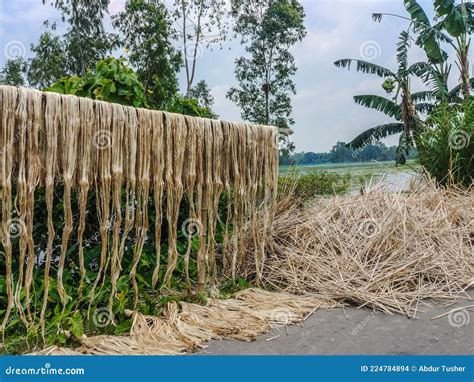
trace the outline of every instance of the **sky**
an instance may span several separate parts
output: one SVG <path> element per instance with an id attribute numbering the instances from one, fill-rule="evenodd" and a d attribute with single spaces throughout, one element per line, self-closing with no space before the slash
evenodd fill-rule
<path id="1" fill-rule="evenodd" d="M 352 96 L 360 94 L 371 94 L 386 95 L 381 86 L 383 80 L 377 77 L 334 67 L 333 62 L 338 59 L 345 58 L 363 59 L 396 70 L 396 43 L 400 32 L 408 27 L 408 22 L 401 19 L 386 17 L 379 23 L 372 22 L 371 16 L 373 12 L 406 15 L 402 0 L 300 0 L 305 9 L 305 23 L 307 34 L 303 41 L 295 45 L 291 50 L 295 58 L 298 71 L 294 78 L 297 93 L 292 100 L 295 133 L 291 137 L 298 151 L 326 152 L 339 141 L 347 142 L 368 128 L 391 121 L 388 117 L 374 110 L 366 109 L 354 103 Z M 58 12 L 49 5 L 43 5 L 41 0 L 0 0 L 0 68 L 9 57 L 20 55 L 30 57 L 30 45 L 37 42 L 44 28 L 43 23 L 46 19 L 60 22 Z M 196 82 L 204 78 L 209 85 L 215 101 L 214 110 L 223 120 L 241 120 L 239 108 L 225 97 L 231 87 L 237 85 L 234 74 L 235 59 L 245 53 L 238 40 L 232 40 L 224 45 L 222 49 L 216 48 L 211 50 L 203 48 L 198 51 Z M 410 62 L 425 60 L 424 52 L 414 45 L 410 52 Z M 109 11 L 110 16 L 122 10 L 125 0 L 111 0 Z M 432 8 L 432 0 L 418 0 L 427 12 Z M 451 80 L 453 86 L 457 80 L 458 74 L 453 64 Z M 415 91 L 425 87 L 415 80 L 412 85 Z M 397 137 L 391 137 L 383 142 L 396 145 Z M 184 90 L 184 70 L 180 74 L 181 89 Z M 109 15 L 104 22 L 107 30 L 111 30 Z"/>

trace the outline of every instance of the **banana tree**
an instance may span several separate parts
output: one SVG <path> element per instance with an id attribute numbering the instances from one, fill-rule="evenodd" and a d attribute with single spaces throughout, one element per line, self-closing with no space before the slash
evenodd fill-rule
<path id="1" fill-rule="evenodd" d="M 377 13 L 373 14 L 373 20 L 380 22 L 384 16 L 392 16 L 402 18 L 410 21 L 414 31 L 419 34 L 415 43 L 424 49 L 429 61 L 439 73 L 445 72 L 446 61 L 448 57 L 445 51 L 441 49 L 440 44 L 447 43 L 455 50 L 457 58 L 456 64 L 459 70 L 461 83 L 459 88 L 465 100 L 470 97 L 470 92 L 474 78 L 469 78 L 469 52 L 471 40 L 471 35 L 474 28 L 474 21 L 473 17 L 474 9 L 474 4 L 463 1 L 461 4 L 455 4 L 455 0 L 434 0 L 434 6 L 438 22 L 432 26 L 430 20 L 426 13 L 416 0 L 404 0 L 405 7 L 410 16 L 410 18 L 394 14 L 382 13 Z M 429 80 L 433 81 L 433 77 Z"/>
<path id="2" fill-rule="evenodd" d="M 360 148 L 372 142 L 394 134 L 401 133 L 397 154 L 397 163 L 404 164 L 405 156 L 413 145 L 413 140 L 416 142 L 422 127 L 422 122 L 419 117 L 410 88 L 410 77 L 419 75 L 422 67 L 421 62 L 408 66 L 408 51 L 411 41 L 409 31 L 402 31 L 397 44 L 397 54 L 398 70 L 395 72 L 387 68 L 366 61 L 355 59 L 342 59 L 334 62 L 335 66 L 349 69 L 352 63 L 356 64 L 356 70 L 364 73 L 373 74 L 385 79 L 382 86 L 388 94 L 395 91 L 395 95 L 390 99 L 375 95 L 360 95 L 353 97 L 356 103 L 382 112 L 388 116 L 394 118 L 397 122 L 379 125 L 365 131 L 351 141 L 348 146 L 354 149 Z"/>

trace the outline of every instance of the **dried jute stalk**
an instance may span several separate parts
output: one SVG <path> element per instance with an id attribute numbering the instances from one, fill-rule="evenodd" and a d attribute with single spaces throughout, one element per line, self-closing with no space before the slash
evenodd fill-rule
<path id="1" fill-rule="evenodd" d="M 278 163 L 277 146 L 277 129 L 273 127 L 220 121 L 140 109 L 67 95 L 44 93 L 30 89 L 0 86 L 0 183 L 1 188 L 0 271 L 4 272 L 6 281 L 5 316 L 0 319 L 1 331 L 5 328 L 13 311 L 27 325 L 33 324 L 37 314 L 31 301 L 42 300 L 39 320 L 43 333 L 53 286 L 64 308 L 72 302 L 77 308 L 86 298 L 91 308 L 105 283 L 111 284 L 108 308 L 111 312 L 117 300 L 118 279 L 124 275 L 124 262 L 130 264 L 129 275 L 136 308 L 139 301 L 138 274 L 146 240 L 154 242 L 156 262 L 150 275 L 139 275 L 149 280 L 153 288 L 169 287 L 178 262 L 182 261 L 188 288 L 203 291 L 209 284 L 213 286 L 221 272 L 233 277 L 245 273 L 248 268 L 245 244 L 239 242 L 239 235 L 251 233 L 256 250 L 252 261 L 260 278 L 265 258 L 264 243 L 269 232 L 274 211 Z M 95 259 L 86 258 L 87 241 L 90 229 L 89 221 L 99 222 L 100 252 Z M 46 208 L 42 220 L 38 219 L 36 194 L 44 190 Z M 185 200 L 188 207 L 187 216 L 193 232 L 181 232 L 183 204 Z M 168 253 L 165 270 L 160 267 L 161 243 L 167 242 Z M 44 290 L 37 297 L 32 282 L 38 278 L 43 278 Z M 177 244 L 183 233 L 189 239 L 185 253 L 181 253 Z M 35 235 L 35 226 L 47 225 L 47 235 Z M 197 277 L 192 279 L 189 269 L 191 260 L 197 264 Z M 58 221 L 53 211 L 59 203 L 62 208 L 62 221 Z M 257 212 L 263 209 L 264 231 L 256 220 Z M 65 277 L 65 269 L 73 269 L 74 285 L 68 285 L 71 276 Z M 92 192 L 95 196 L 96 207 L 87 204 Z M 217 246 L 219 229 L 223 229 L 223 243 Z M 87 296 L 84 292 L 86 280 L 92 284 Z M 155 216 L 153 223 L 149 217 L 152 210 Z M 57 282 L 51 282 L 53 269 Z M 70 291 L 74 291 L 75 300 L 71 301 Z M 198 248 L 191 244 L 199 240 Z M 167 226 L 161 229 L 164 218 Z M 222 201 L 225 208 L 218 210 Z"/>

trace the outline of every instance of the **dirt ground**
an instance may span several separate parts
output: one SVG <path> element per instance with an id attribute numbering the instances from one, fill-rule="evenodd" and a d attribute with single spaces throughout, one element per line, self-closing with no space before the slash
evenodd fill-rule
<path id="1" fill-rule="evenodd" d="M 340 355 L 363 354 L 404 355 L 443 354 L 448 355 L 474 355 L 474 308 L 463 309 L 435 320 L 430 319 L 455 308 L 473 305 L 474 301 L 462 300 L 457 304 L 447 307 L 421 304 L 419 309 L 424 311 L 414 320 L 397 314 L 391 315 L 385 313 L 351 307 L 347 309 L 319 310 L 304 322 L 302 326 L 275 327 L 271 332 L 254 342 L 249 343 L 227 340 L 211 342 L 200 354 L 230 355 L 272 355 L 291 354 Z M 474 300 L 474 291 L 470 291 L 470 297 Z"/>

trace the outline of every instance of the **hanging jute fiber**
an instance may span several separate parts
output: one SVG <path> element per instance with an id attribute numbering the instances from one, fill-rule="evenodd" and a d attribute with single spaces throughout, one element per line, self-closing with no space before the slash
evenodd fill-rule
<path id="1" fill-rule="evenodd" d="M 44 329 L 51 294 L 58 296 L 64 307 L 71 299 L 70 292 L 73 288 L 79 297 L 76 303 L 89 302 L 90 307 L 106 282 L 110 284 L 109 311 L 114 308 L 119 280 L 124 274 L 124 263 L 132 264 L 127 271 L 135 308 L 139 301 L 138 277 L 145 277 L 154 290 L 169 286 L 181 255 L 177 246 L 181 228 L 178 224 L 184 205 L 196 235 L 189 235 L 188 248 L 184 256 L 184 271 L 189 288 L 200 292 L 216 283 L 218 271 L 230 276 L 239 276 L 247 267 L 246 248 L 239 244 L 238 236 L 255 225 L 256 211 L 264 211 L 265 231 L 256 231 L 253 237 L 255 250 L 251 260 L 257 267 L 257 279 L 262 277 L 265 241 L 275 208 L 278 165 L 277 129 L 273 127 L 204 119 L 157 111 L 147 110 L 71 96 L 0 85 L 0 108 L 1 254 L 0 271 L 5 275 L 7 304 L 1 322 L 0 330 L 5 328 L 13 311 L 28 325 L 38 318 Z M 85 259 L 86 235 L 90 218 L 98 225 L 96 239 L 101 248 L 93 262 L 96 266 L 92 276 Z M 149 275 L 137 275 L 145 243 L 154 241 L 154 263 Z M 70 286 L 64 274 L 70 263 L 74 262 L 78 282 Z M 191 274 L 189 267 L 192 244 L 198 239 L 195 259 L 197 270 Z M 38 297 L 32 285 L 40 277 L 44 282 L 44 289 Z M 161 244 L 167 242 L 167 264 L 160 264 Z M 224 226 L 224 238 L 217 248 L 217 225 Z M 37 224 L 47 227 L 39 242 L 35 234 Z M 34 205 L 38 193 L 44 194 L 44 206 Z M 226 200 L 225 215 L 219 217 L 218 210 L 221 201 Z M 40 310 L 32 309 L 32 300 L 42 301 Z M 92 209 L 88 204 L 91 195 L 95 196 L 95 205 Z M 86 282 L 91 286 L 85 296 Z M 60 212 L 58 225 L 58 204 Z"/>

